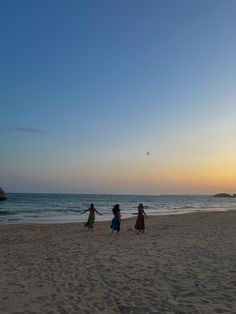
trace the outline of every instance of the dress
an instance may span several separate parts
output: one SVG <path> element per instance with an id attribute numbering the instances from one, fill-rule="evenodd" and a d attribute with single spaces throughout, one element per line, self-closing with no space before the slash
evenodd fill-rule
<path id="1" fill-rule="evenodd" d="M 114 216 L 114 218 L 112 220 L 111 228 L 114 230 L 120 231 L 120 225 L 121 221 L 119 216 L 117 215 L 118 216 Z"/>
<path id="2" fill-rule="evenodd" d="M 145 220 L 143 212 L 139 212 L 138 215 L 135 226 L 135 229 L 141 230 L 145 230 L 145 227 L 144 218 Z"/>
<path id="3" fill-rule="evenodd" d="M 93 226 L 95 219 L 95 212 L 94 210 L 90 210 L 90 212 L 87 222 L 86 221 L 85 226 L 87 226 L 89 228 L 93 228 Z"/>

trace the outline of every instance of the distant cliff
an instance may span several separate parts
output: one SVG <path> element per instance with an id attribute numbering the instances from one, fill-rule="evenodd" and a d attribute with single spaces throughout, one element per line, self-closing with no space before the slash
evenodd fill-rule
<path id="1" fill-rule="evenodd" d="M 7 198 L 7 196 L 3 189 L 0 187 L 0 201 L 6 200 Z"/>
<path id="2" fill-rule="evenodd" d="M 236 197 L 236 194 L 221 193 L 219 193 L 212 196 L 216 197 Z"/>

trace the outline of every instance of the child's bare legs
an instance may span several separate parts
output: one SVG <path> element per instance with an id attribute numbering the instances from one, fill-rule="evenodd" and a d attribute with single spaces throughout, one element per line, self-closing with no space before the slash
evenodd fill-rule
<path id="1" fill-rule="evenodd" d="M 116 233 L 117 237 L 119 233 L 119 230 L 115 230 L 117 231 L 117 235 Z M 115 229 L 112 229 L 111 235 L 112 233 L 113 235 L 113 233 Z"/>
<path id="2" fill-rule="evenodd" d="M 140 229 L 139 229 L 137 233 L 138 234 L 143 234 L 144 232 L 144 230 Z"/>

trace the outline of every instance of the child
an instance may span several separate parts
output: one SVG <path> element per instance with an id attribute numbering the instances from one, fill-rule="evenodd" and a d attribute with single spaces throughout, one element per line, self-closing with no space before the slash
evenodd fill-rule
<path id="1" fill-rule="evenodd" d="M 134 213 L 132 214 L 137 214 L 138 216 L 136 221 L 135 228 L 136 229 L 140 232 L 138 233 L 143 233 L 145 229 L 145 222 L 144 224 L 145 218 L 148 218 L 145 212 L 144 213 L 144 208 L 142 203 L 141 202 L 138 206 L 138 213 Z"/>
<path id="2" fill-rule="evenodd" d="M 96 208 L 94 208 L 94 204 L 92 202 L 89 209 L 88 207 L 88 209 L 83 211 L 81 214 L 82 214 L 88 211 L 90 212 L 89 215 L 87 222 L 85 224 L 86 227 L 88 227 L 88 229 L 93 229 L 93 227 L 95 219 L 95 212 L 99 214 L 99 215 L 103 215 L 101 213 L 96 210 Z"/>
<path id="3" fill-rule="evenodd" d="M 117 232 L 117 236 L 120 230 L 121 218 L 119 204 L 117 204 L 115 205 L 114 206 L 112 210 L 114 217 L 112 220 L 111 226 L 112 230 L 112 235 L 115 229 Z"/>

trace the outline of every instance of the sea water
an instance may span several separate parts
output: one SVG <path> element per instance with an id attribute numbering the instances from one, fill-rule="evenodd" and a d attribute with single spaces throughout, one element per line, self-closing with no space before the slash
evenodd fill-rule
<path id="1" fill-rule="evenodd" d="M 19 193 L 10 193 L 7 200 L 0 202 L 0 223 L 52 223 L 85 221 L 88 217 L 88 213 L 80 214 L 91 205 L 89 203 L 94 203 L 95 208 L 104 215 L 96 215 L 96 220 L 110 220 L 112 217 L 112 206 L 117 203 L 120 204 L 122 218 L 126 218 L 131 217 L 133 213 L 137 212 L 137 206 L 139 202 L 143 203 L 147 215 L 159 215 L 178 214 L 201 211 L 236 210 L 236 198 L 221 198 L 209 196 L 189 195 L 136 195 L 112 195 L 72 194 L 41 194 Z"/>

